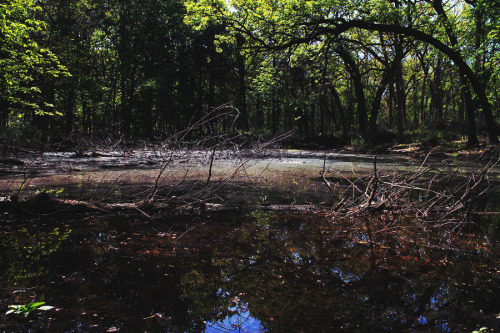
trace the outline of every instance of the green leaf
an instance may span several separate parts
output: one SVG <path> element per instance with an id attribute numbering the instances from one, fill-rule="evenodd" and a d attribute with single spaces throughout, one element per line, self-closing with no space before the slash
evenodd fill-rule
<path id="1" fill-rule="evenodd" d="M 28 308 L 33 309 L 35 309 L 45 304 L 45 302 L 33 302 L 35 303 L 30 303 L 28 304 Z"/>
<path id="2" fill-rule="evenodd" d="M 25 318 L 29 316 L 32 312 L 37 311 L 45 311 L 50 310 L 55 308 L 52 306 L 45 305 L 44 306 L 45 302 L 33 302 L 26 305 L 9 305 L 10 310 L 6 311 L 6 315 L 12 314 L 19 315 L 23 315 Z"/>

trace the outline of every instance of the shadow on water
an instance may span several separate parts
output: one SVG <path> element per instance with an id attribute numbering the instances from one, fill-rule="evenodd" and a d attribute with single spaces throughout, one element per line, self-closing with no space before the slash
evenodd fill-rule
<path id="1" fill-rule="evenodd" d="M 79 332 L 245 332 L 382 332 L 471 332 L 477 328 L 499 329 L 500 294 L 499 251 L 495 241 L 480 233 L 472 233 L 440 227 L 415 228 L 410 220 L 395 222 L 381 217 L 348 221 L 332 221 L 327 215 L 314 212 L 281 212 L 258 210 L 228 212 L 214 212 L 196 216 L 178 216 L 145 222 L 134 218 L 85 218 L 73 221 L 58 222 L 47 218 L 34 223 L 3 215 L 0 226 L 0 307 L 6 310 L 8 305 L 40 300 L 59 309 L 35 314 L 23 321 L 0 313 L 0 331 L 13 332 L 44 331 Z"/>

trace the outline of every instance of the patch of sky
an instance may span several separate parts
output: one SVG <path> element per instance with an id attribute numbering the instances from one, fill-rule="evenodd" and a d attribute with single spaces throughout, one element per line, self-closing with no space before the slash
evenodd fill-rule
<path id="1" fill-rule="evenodd" d="M 330 269 L 331 273 L 335 276 L 341 279 L 343 282 L 348 283 L 355 281 L 358 281 L 362 278 L 359 276 L 351 273 L 347 273 L 341 270 L 340 268 L 335 267 Z"/>
<path id="2" fill-rule="evenodd" d="M 236 302 L 236 304 L 232 306 L 228 307 L 228 309 L 231 314 L 227 316 L 221 320 L 211 322 L 207 322 L 205 332 L 208 333 L 224 332 L 228 333 L 237 332 L 264 332 L 266 331 L 261 324 L 259 320 L 251 316 L 248 310 L 248 304 L 241 302 Z"/>

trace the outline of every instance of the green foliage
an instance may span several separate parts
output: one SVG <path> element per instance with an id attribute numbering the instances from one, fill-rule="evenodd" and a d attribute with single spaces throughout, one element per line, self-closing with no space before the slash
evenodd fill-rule
<path id="1" fill-rule="evenodd" d="M 434 147 L 439 145 L 442 139 L 442 131 L 436 130 L 431 130 L 426 133 L 424 138 L 423 141 L 424 144 L 430 146 Z"/>
<path id="2" fill-rule="evenodd" d="M 444 102 L 441 97 L 447 84 L 454 89 L 453 80 L 443 82 L 442 86 L 436 83 L 444 80 L 442 74 L 450 62 L 428 47 L 431 45 L 451 58 L 473 81 L 474 73 L 466 66 L 467 57 L 478 57 L 468 52 L 473 44 L 481 47 L 473 52 L 482 56 L 487 53 L 482 46 L 467 39 L 466 35 L 473 30 L 468 29 L 461 32 L 453 26 L 468 27 L 475 17 L 467 17 L 466 10 L 480 11 L 484 14 L 483 2 L 475 3 L 473 7 L 465 4 L 456 8 L 450 7 L 439 0 L 433 2 L 421 1 L 402 3 L 379 0 L 365 1 L 261 1 L 235 0 L 224 3 L 207 1 L 187 1 L 188 16 L 185 21 L 199 29 L 206 27 L 209 22 L 219 22 L 225 24 L 228 31 L 234 35 L 247 35 L 245 48 L 275 53 L 267 59 L 283 56 L 285 49 L 291 68 L 307 68 L 306 72 L 314 83 L 326 82 L 335 78 L 334 73 L 339 71 L 340 77 L 350 75 L 350 79 L 336 79 L 343 83 L 347 81 L 356 82 L 356 73 L 367 73 L 374 70 L 388 70 L 393 56 L 410 52 L 413 43 L 418 47 L 422 41 L 425 46 L 425 53 L 409 56 L 402 65 L 403 79 L 395 82 L 397 91 L 402 91 L 422 80 L 429 88 L 432 99 L 429 105 L 419 101 L 426 92 L 414 90 L 410 114 L 400 108 L 407 108 L 392 95 L 390 103 L 399 108 L 396 118 L 401 118 L 407 115 L 420 116 L 425 113 L 423 109 L 430 106 L 432 114 L 426 119 L 440 118 Z M 318 101 L 310 100 L 314 96 L 301 85 L 292 90 L 292 103 L 280 99 L 285 109 L 296 110 L 289 116 L 293 119 L 306 119 L 297 110 L 303 109 L 300 93 L 303 89 L 312 109 Z M 340 120 L 349 116 L 339 114 L 334 121 L 344 123 L 344 132 L 356 122 L 359 131 L 363 131 L 365 107 L 358 86 L 355 93 L 357 112 L 351 119 Z M 327 64 L 335 62 L 327 52 L 339 46 L 357 56 L 354 62 L 342 64 L 346 67 L 333 70 Z M 325 65 L 318 66 L 320 77 L 314 77 L 314 68 L 318 62 L 318 56 L 311 62 L 303 62 L 303 56 L 316 48 L 325 56 Z M 337 104 L 336 108 L 353 106 L 352 92 L 348 92 Z M 424 82 L 431 78 L 429 68 L 424 68 L 425 77 L 417 77 L 422 67 L 437 60 L 432 69 L 434 82 Z M 392 128 L 394 121 L 400 127 L 404 126 L 405 119 L 389 119 Z M 387 45 L 386 40 L 394 40 L 396 46 L 406 48 L 400 51 Z M 357 41 L 356 53 L 350 51 L 347 41 Z M 488 59 L 494 59 L 493 54 L 498 54 L 498 49 L 489 47 Z M 371 86 L 374 78 L 372 73 L 362 80 Z M 490 113 L 487 100 L 483 99 L 482 106 L 486 113 Z M 474 88 L 477 94 L 482 94 L 483 90 L 476 81 Z M 281 82 L 286 82 L 286 76 L 274 75 Z M 262 89 L 264 80 L 260 79 L 257 87 Z M 456 69 L 451 68 L 447 75 L 449 80 L 453 75 L 448 74 Z M 382 45 L 383 50 L 368 45 Z M 410 37 L 416 38 L 419 42 L 410 41 Z M 355 26 L 367 31 L 353 29 Z M 410 63 L 420 58 L 421 62 Z M 258 71 L 258 75 L 262 78 L 262 71 Z M 413 67 L 409 73 L 404 72 L 410 70 L 409 65 Z M 485 30 L 478 35 L 484 36 Z M 365 95 L 369 93 L 363 87 Z M 321 97 L 324 92 L 315 96 Z M 495 81 L 493 87 L 499 84 Z"/>
<path id="3" fill-rule="evenodd" d="M 451 129 L 424 129 L 406 133 L 407 139 L 408 137 L 409 142 L 416 143 L 421 143 L 429 147 L 444 146 L 451 149 L 461 149 L 460 143 L 457 141 L 458 137 L 456 133 Z"/>
<path id="4" fill-rule="evenodd" d="M 402 141 L 404 131 L 433 129 L 435 121 L 464 123 L 469 118 L 464 110 L 466 100 L 460 77 L 467 67 L 472 99 L 477 98 L 483 113 L 491 115 L 498 113 L 500 76 L 499 21 L 498 8 L 486 0 L 449 2 L 441 0 L 426 1 L 350 0 L 289 0 L 285 1 L 223 0 L 126 1 L 92 0 L 45 1 L 9 0 L 0 6 L 0 127 L 29 128 L 18 123 L 28 124 L 44 138 L 57 136 L 60 140 L 71 132 L 152 138 L 181 130 L 194 119 L 223 104 L 231 103 L 241 111 L 236 130 L 271 133 L 295 130 L 301 137 L 313 137 L 320 133 L 349 140 L 361 135 L 365 140 L 381 129 L 397 133 Z M 211 130 L 208 126 L 195 134 L 204 135 Z"/>
<path id="5" fill-rule="evenodd" d="M 44 101 L 42 83 L 41 79 L 45 77 L 52 77 L 56 78 L 69 75 L 67 69 L 59 62 L 57 57 L 48 49 L 41 46 L 36 37 L 43 35 L 46 29 L 45 22 L 37 18 L 41 10 L 40 5 L 33 1 L 27 0 L 8 0 L 0 5 L 0 101 L 5 105 L 9 105 L 15 115 L 22 118 L 26 112 L 32 112 L 36 115 L 61 115 L 50 102 Z"/>
<path id="6" fill-rule="evenodd" d="M 487 332 L 488 328 L 486 327 L 482 327 L 478 330 L 476 330 L 471 333 L 480 333 Z"/>
<path id="7" fill-rule="evenodd" d="M 14 117 L 12 114 L 8 119 L 9 126 L 2 132 L 4 136 L 12 139 L 17 142 L 26 142 L 31 143 L 38 142 L 42 137 L 42 130 L 38 128 L 30 122 L 22 118 Z"/>
<path id="8" fill-rule="evenodd" d="M 44 306 L 45 302 L 31 302 L 25 305 L 9 305 L 9 309 L 11 309 L 6 312 L 6 315 L 13 314 L 11 315 L 23 316 L 26 318 L 32 313 L 36 311 L 45 311 L 50 310 L 55 308 L 52 306 L 45 305 Z"/>
<path id="9" fill-rule="evenodd" d="M 355 138 L 354 137 L 351 141 L 351 146 L 354 147 L 361 147 L 365 146 L 365 142 L 364 139 L 363 139 L 359 137 Z"/>
<path id="10" fill-rule="evenodd" d="M 56 188 L 52 189 L 38 188 L 35 193 L 38 195 L 39 194 L 50 194 L 55 197 L 57 198 L 59 196 L 63 193 L 65 189 L 63 188 Z"/>

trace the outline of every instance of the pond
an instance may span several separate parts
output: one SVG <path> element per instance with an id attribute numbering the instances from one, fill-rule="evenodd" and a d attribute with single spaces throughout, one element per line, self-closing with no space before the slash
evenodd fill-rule
<path id="1" fill-rule="evenodd" d="M 280 212 L 260 210 L 229 212 L 213 212 L 204 216 L 185 216 L 153 221 L 106 217 L 59 221 L 46 218 L 35 222 L 2 218 L 0 296 L 0 307 L 40 300 L 58 308 L 22 320 L 1 314 L 0 330 L 8 332 L 48 331 L 75 332 L 157 332 L 333 332 L 425 331 L 440 332 L 471 331 L 479 327 L 498 328 L 500 300 L 499 248 L 485 236 L 462 231 L 453 233 L 445 227 L 424 231 L 409 224 L 396 227 L 390 221 L 372 220 L 343 222 L 331 220 L 327 215 L 314 212 Z"/>
<path id="2" fill-rule="evenodd" d="M 145 149 L 131 151 L 94 152 L 81 155 L 73 152 L 49 152 L 21 159 L 21 164 L 0 166 L 0 197 L 14 194 L 30 198 L 40 192 L 46 192 L 65 198 L 81 200 L 94 200 L 121 201 L 146 196 L 148 190 L 156 183 L 161 191 L 157 194 L 164 198 L 187 193 L 193 195 L 200 187 L 209 184 L 217 188 L 219 195 L 199 198 L 205 201 L 244 204 L 266 201 L 270 203 L 285 204 L 331 203 L 332 198 L 322 178 L 323 174 L 334 182 L 343 177 L 360 177 L 372 174 L 374 155 L 321 151 L 289 150 L 239 151 L 217 151 L 212 162 L 210 151 L 190 150 L 162 151 Z M 486 164 L 487 159 L 464 163 L 441 156 L 425 158 L 426 165 L 432 171 L 451 174 L 457 169 L 461 175 L 476 172 Z M 379 155 L 377 159 L 378 172 L 395 173 L 412 172 L 420 168 L 424 159 L 409 156 Z M 496 166 L 488 173 L 493 180 L 500 181 L 500 166 Z"/>
<path id="3" fill-rule="evenodd" d="M 423 225 L 407 215 L 371 214 L 349 218 L 337 218 L 330 209 L 292 210 L 267 209 L 269 204 L 301 205 L 331 205 L 328 191 L 320 176 L 324 168 L 369 173 L 373 166 L 371 156 L 326 160 L 321 156 L 295 156 L 267 157 L 247 162 L 244 175 L 240 174 L 216 194 L 220 202 L 235 204 L 236 209 L 199 211 L 161 215 L 145 218 L 131 212 L 119 214 L 47 214 L 28 216 L 5 212 L 0 217 L 0 331 L 11 332 L 291 332 L 470 332 L 484 328 L 489 333 L 500 329 L 500 277 L 499 221 L 494 213 L 486 219 L 466 224 L 431 223 Z M 47 167 L 30 180 L 31 190 L 64 188 L 62 194 L 70 197 L 81 194 L 81 181 L 95 176 L 101 189 L 108 183 L 102 179 L 109 176 L 110 183 L 120 189 L 127 186 L 138 192 L 156 179 L 159 164 L 123 167 L 124 161 L 108 163 L 118 168 L 106 168 L 86 162 L 79 166 L 60 163 L 56 172 L 50 169 L 47 156 L 38 168 Z M 36 312 L 25 319 L 5 314 L 9 305 L 40 301 L 56 308 L 45 312 Z M 379 169 L 410 170 L 420 163 L 404 159 L 396 160 L 379 160 Z M 196 161 L 193 165 L 193 179 L 183 179 L 183 186 L 190 186 L 197 177 L 206 180 L 207 170 L 198 168 L 209 163 Z M 217 181 L 230 167 L 237 168 L 236 162 L 221 160 L 211 176 Z M 3 179 L 5 194 L 23 177 Z M 490 212 L 498 209 L 498 197 L 488 203 Z M 168 175 L 176 174 L 176 166 L 169 164 Z M 116 176 L 125 180 L 117 186 Z M 93 183 L 89 181 L 84 189 L 89 190 Z"/>

